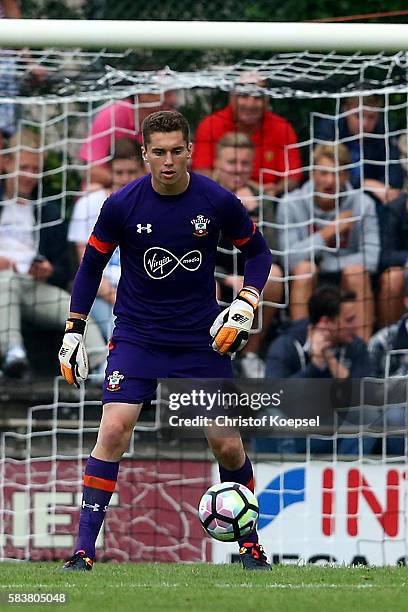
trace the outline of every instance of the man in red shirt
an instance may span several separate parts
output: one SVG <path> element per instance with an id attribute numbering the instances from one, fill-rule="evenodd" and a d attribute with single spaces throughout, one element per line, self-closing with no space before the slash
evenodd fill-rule
<path id="1" fill-rule="evenodd" d="M 255 156 L 253 166 L 252 179 L 257 185 L 262 181 L 266 193 L 273 196 L 296 187 L 302 176 L 301 163 L 296 134 L 290 123 L 282 117 L 267 110 L 268 101 L 263 91 L 264 84 L 254 73 L 246 73 L 240 80 L 237 90 L 231 93 L 229 105 L 203 119 L 196 130 L 192 160 L 192 168 L 196 171 L 211 177 L 214 167 L 216 144 L 226 132 L 242 132 L 248 135 L 255 145 Z M 261 174 L 260 169 L 268 170 Z"/>

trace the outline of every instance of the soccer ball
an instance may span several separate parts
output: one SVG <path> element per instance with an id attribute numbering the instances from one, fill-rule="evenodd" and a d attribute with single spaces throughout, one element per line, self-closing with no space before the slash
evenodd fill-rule
<path id="1" fill-rule="evenodd" d="M 258 503 L 254 495 L 248 488 L 241 484 L 232 482 L 224 482 L 210 487 L 202 497 L 199 504 L 199 518 L 202 525 L 206 532 L 212 537 L 218 540 L 226 542 L 236 541 L 241 537 L 249 534 L 256 526 L 259 514 L 259 508 Z"/>

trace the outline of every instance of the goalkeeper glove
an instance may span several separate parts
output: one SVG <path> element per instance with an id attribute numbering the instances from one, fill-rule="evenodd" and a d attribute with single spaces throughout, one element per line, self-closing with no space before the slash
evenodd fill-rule
<path id="1" fill-rule="evenodd" d="M 74 384 L 78 389 L 80 380 L 86 380 L 88 373 L 88 359 L 84 343 L 84 338 L 86 327 L 86 320 L 75 318 L 68 318 L 66 322 L 65 332 L 62 345 L 58 355 L 60 363 L 61 373 L 63 377 L 69 384 Z"/>
<path id="2" fill-rule="evenodd" d="M 247 342 L 249 337 L 249 332 L 252 326 L 254 316 L 259 300 L 259 294 L 256 289 L 252 288 L 244 287 L 238 294 L 232 304 L 218 315 L 210 329 L 210 334 L 213 339 L 212 348 L 219 353 L 224 354 L 232 355 L 243 348 Z"/>

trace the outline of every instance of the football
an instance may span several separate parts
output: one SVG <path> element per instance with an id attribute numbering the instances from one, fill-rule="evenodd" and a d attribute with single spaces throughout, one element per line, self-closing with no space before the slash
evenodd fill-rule
<path id="1" fill-rule="evenodd" d="M 212 537 L 218 540 L 226 542 L 236 541 L 241 537 L 250 533 L 256 526 L 259 514 L 259 507 L 255 496 L 248 488 L 241 484 L 232 482 L 224 482 L 210 487 L 202 497 L 199 504 L 199 519 L 205 531 Z"/>

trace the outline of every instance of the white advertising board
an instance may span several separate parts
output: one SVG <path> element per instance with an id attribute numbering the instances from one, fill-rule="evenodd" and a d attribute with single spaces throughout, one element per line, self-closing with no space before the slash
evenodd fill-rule
<path id="1" fill-rule="evenodd" d="M 293 463 L 268 463 L 255 463 L 256 493 L 261 508 L 258 528 L 260 541 L 273 562 L 290 563 L 306 562 L 347 564 L 392 565 L 408 560 L 407 529 L 407 464 L 370 465 L 354 462 L 340 463 L 314 462 L 297 464 Z M 238 551 L 237 544 L 226 544 L 213 540 L 213 562 L 230 562 Z M 214 482 L 218 481 L 218 469 L 214 466 Z"/>

